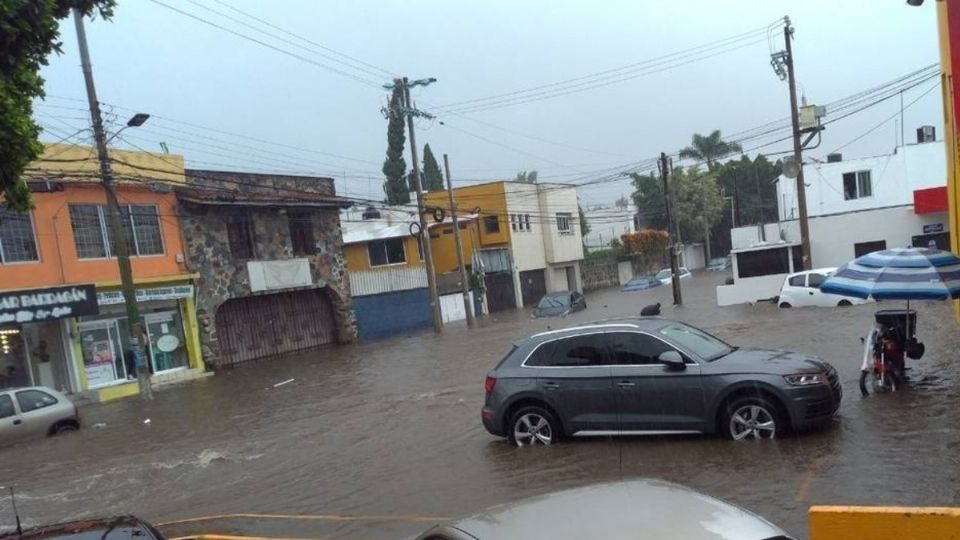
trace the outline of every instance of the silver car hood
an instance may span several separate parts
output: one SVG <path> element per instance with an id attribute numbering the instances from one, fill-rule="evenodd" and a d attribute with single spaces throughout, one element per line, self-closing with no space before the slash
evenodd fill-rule
<path id="1" fill-rule="evenodd" d="M 633 480 L 599 484 L 556 492 L 493 507 L 481 513 L 452 524 L 456 528 L 480 540 L 503 538 L 523 538 L 529 540 L 582 540 L 592 538 L 611 540 L 635 540 L 675 538 L 690 540 L 757 540 L 787 537 L 786 533 L 762 518 L 736 506 L 673 483 L 657 480 Z"/>

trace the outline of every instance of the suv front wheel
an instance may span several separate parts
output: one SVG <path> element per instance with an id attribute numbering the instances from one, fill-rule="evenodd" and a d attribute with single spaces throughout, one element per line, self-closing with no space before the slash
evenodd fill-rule
<path id="1" fill-rule="evenodd" d="M 529 406 L 522 408 L 513 414 L 509 426 L 508 437 L 511 443 L 517 446 L 534 446 L 538 444 L 549 446 L 557 440 L 559 433 L 559 424 L 553 415 L 545 409 L 537 406 Z"/>
<path id="2" fill-rule="evenodd" d="M 734 400 L 729 403 L 723 416 L 721 427 L 722 432 L 725 437 L 734 440 L 761 439 L 773 439 L 785 430 L 786 424 L 778 406 L 762 396 L 745 396 Z"/>

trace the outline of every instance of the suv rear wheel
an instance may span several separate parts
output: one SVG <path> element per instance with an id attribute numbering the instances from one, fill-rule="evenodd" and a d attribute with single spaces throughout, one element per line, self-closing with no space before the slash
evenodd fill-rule
<path id="1" fill-rule="evenodd" d="M 761 439 L 773 439 L 785 430 L 786 423 L 779 407 L 774 403 L 762 396 L 746 396 L 735 399 L 728 404 L 722 420 L 721 429 L 725 437 L 734 440 Z"/>
<path id="2" fill-rule="evenodd" d="M 559 425 L 554 416 L 544 408 L 536 406 L 528 406 L 520 409 L 512 416 L 509 426 L 508 437 L 511 443 L 517 446 L 534 446 L 538 444 L 549 446 L 557 440 L 559 433 Z"/>

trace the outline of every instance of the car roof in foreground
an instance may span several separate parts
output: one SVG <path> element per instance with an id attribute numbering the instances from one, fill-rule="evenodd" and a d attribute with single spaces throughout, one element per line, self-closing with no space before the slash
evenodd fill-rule
<path id="1" fill-rule="evenodd" d="M 642 479 L 598 484 L 551 493 L 497 506 L 453 524 L 456 528 L 481 540 L 496 538 L 557 539 L 576 539 L 595 538 L 632 540 L 674 538 L 694 540 L 756 540 L 783 537 L 784 532 L 762 518 L 733 505 L 679 485 L 659 480 Z"/>
<path id="2" fill-rule="evenodd" d="M 136 517 L 131 515 L 125 515 L 108 518 L 89 519 L 44 526 L 24 530 L 22 536 L 13 531 L 0 535 L 0 540 L 25 539 L 40 539 L 49 540 L 58 539 L 81 540 L 124 540 L 135 538 L 143 540 L 150 537 L 145 536 L 146 524 Z"/>

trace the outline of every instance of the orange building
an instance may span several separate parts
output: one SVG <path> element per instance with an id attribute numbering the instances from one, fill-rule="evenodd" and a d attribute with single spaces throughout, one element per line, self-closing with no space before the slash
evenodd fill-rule
<path id="1" fill-rule="evenodd" d="M 41 158 L 26 171 L 37 208 L 23 215 L 0 209 L 0 386 L 42 385 L 70 392 L 90 391 L 92 397 L 103 400 L 137 393 L 137 384 L 128 379 L 133 376 L 128 324 L 119 288 L 120 280 L 103 189 L 93 149 L 66 145 L 49 145 Z M 153 156 L 147 153 L 111 151 L 122 215 L 122 225 L 129 247 L 139 306 L 149 341 L 147 351 L 155 383 L 191 376 L 202 371 L 194 299 L 194 275 L 186 268 L 175 196 L 169 186 L 185 182 L 181 156 Z"/>

